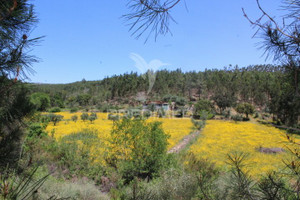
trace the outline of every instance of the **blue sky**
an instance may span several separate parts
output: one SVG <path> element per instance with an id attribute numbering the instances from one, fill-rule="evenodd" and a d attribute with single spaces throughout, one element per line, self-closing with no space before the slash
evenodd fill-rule
<path id="1" fill-rule="evenodd" d="M 116 0 L 112 1 L 94 0 L 81 1 L 77 0 L 30 0 L 34 5 L 38 17 L 40 21 L 32 32 L 30 37 L 41 36 L 46 36 L 39 46 L 35 47 L 31 53 L 40 58 L 41 62 L 33 64 L 33 68 L 36 73 L 30 76 L 31 82 L 48 83 L 68 83 L 83 80 L 99 80 L 105 77 L 133 71 L 140 72 L 135 66 L 135 62 L 130 57 L 130 53 L 136 53 L 149 62 L 155 58 L 171 65 L 162 67 L 171 70 L 181 68 L 184 72 L 193 70 L 200 71 L 216 68 L 220 69 L 230 64 L 242 67 L 254 64 L 272 63 L 272 60 L 265 60 L 262 50 L 258 50 L 258 43 L 263 40 L 257 38 L 251 39 L 255 31 L 244 17 L 241 8 L 243 7 L 251 18 L 256 19 L 259 15 L 255 0 L 186 0 L 188 11 L 185 7 L 183 1 L 170 12 L 178 24 L 171 23 L 170 25 L 173 35 L 159 36 L 155 42 L 153 37 L 144 45 L 145 36 L 137 41 L 128 31 L 129 27 L 121 16 L 131 11 L 126 8 L 126 1 Z M 280 4 L 280 0 L 261 0 L 262 6 L 269 12 L 275 15 Z"/>

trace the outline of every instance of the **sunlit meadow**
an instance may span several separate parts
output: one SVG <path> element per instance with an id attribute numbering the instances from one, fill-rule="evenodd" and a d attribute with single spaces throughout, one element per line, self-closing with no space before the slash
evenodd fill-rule
<path id="1" fill-rule="evenodd" d="M 103 157 L 100 155 L 103 155 L 108 144 L 111 128 L 112 130 L 113 121 L 108 119 L 108 113 L 97 113 L 98 119 L 92 122 L 88 121 L 89 120 L 83 121 L 79 118 L 82 113 L 75 113 L 61 112 L 56 114 L 64 116 L 63 120 L 54 126 L 53 123 L 49 123 L 46 130 L 50 136 L 51 134 L 54 138 L 59 139 L 67 135 L 81 131 L 87 129 L 97 132 L 99 140 L 99 142 L 96 146 L 92 145 L 88 148 L 91 148 L 93 153 L 94 158 L 98 161 L 103 162 Z M 168 148 L 170 149 L 172 147 L 182 140 L 184 136 L 188 135 L 192 130 L 193 126 L 189 118 L 159 118 L 153 117 L 147 120 L 150 122 L 155 121 L 162 121 L 162 126 L 165 132 L 170 135 Z M 71 120 L 71 116 L 78 115 L 78 120 L 75 122 Z"/>
<path id="2" fill-rule="evenodd" d="M 250 174 L 257 177 L 261 175 L 274 170 L 277 171 L 283 171 L 285 166 L 283 161 L 288 159 L 290 155 L 289 154 L 286 147 L 288 145 L 285 132 L 276 128 L 252 122 L 239 122 L 237 123 L 230 121 L 209 120 L 197 142 L 191 146 L 190 151 L 200 158 L 208 159 L 224 170 L 228 170 L 228 154 L 231 153 L 243 152 L 249 155 L 245 163 L 246 167 Z M 281 148 L 286 151 L 277 154 L 273 153 L 269 154 L 258 152 L 259 147 L 270 148 Z"/>

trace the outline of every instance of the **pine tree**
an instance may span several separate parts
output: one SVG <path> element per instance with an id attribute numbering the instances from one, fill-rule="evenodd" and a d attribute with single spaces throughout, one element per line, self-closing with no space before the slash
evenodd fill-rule
<path id="1" fill-rule="evenodd" d="M 277 115 L 280 120 L 291 125 L 296 124 L 300 115 L 300 95 L 299 91 L 300 79 L 300 18 L 300 0 L 285 0 L 281 10 L 285 10 L 286 12 L 281 19 L 273 17 L 264 10 L 261 5 L 259 0 L 256 0 L 258 8 L 261 13 L 261 17 L 257 20 L 251 20 L 243 9 L 244 15 L 253 26 L 258 28 L 257 33 L 261 34 L 263 38 L 262 48 L 265 48 L 265 52 L 267 56 L 271 56 L 275 59 L 273 60 L 281 63 L 285 68 L 286 79 L 290 80 L 288 86 L 283 86 L 283 91 L 279 96 L 277 95 L 272 98 L 276 105 L 271 105 L 277 109 L 273 113 Z"/>
<path id="2" fill-rule="evenodd" d="M 19 142 L 22 137 L 23 118 L 33 111 L 33 107 L 28 98 L 28 92 L 20 80 L 23 80 L 27 78 L 27 74 L 31 72 L 31 63 L 38 61 L 35 57 L 27 54 L 28 50 L 41 39 L 39 38 L 29 39 L 29 32 L 32 27 L 37 21 L 37 20 L 34 14 L 33 5 L 29 4 L 27 0 L 1 0 L 0 3 L 0 95 L 0 165 L 5 165 L 15 163 L 18 153 Z"/>

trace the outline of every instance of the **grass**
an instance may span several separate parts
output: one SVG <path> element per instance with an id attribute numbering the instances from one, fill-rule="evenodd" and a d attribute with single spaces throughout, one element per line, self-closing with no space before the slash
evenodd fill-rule
<path id="1" fill-rule="evenodd" d="M 90 181 L 83 179 L 76 180 L 70 181 L 60 181 L 56 179 L 52 176 L 50 180 L 49 178 L 40 189 L 39 192 L 39 197 L 42 199 L 48 199 L 52 197 L 52 198 L 61 199 L 59 198 L 66 199 L 74 199 L 93 200 L 97 199 L 102 200 L 107 200 L 110 198 L 109 197 L 100 191 L 98 187 L 96 187 L 94 183 Z"/>

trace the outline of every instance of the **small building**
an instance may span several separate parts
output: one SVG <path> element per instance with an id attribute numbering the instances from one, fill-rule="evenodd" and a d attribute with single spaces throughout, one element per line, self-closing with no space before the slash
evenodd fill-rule
<path id="1" fill-rule="evenodd" d="M 168 103 L 160 101 L 147 101 L 149 102 L 145 102 L 143 106 L 143 109 L 149 109 L 149 106 L 153 105 L 155 106 L 155 110 L 164 109 L 166 111 L 170 110 L 170 107 Z"/>

